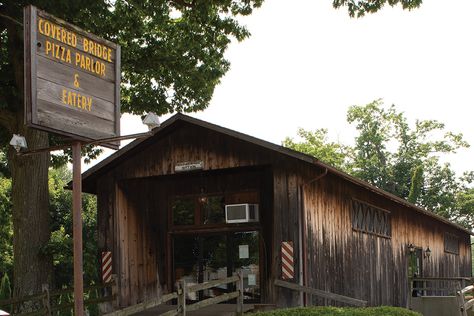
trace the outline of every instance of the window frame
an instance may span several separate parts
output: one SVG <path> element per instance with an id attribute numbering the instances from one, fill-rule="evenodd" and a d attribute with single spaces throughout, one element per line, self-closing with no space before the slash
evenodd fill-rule
<path id="1" fill-rule="evenodd" d="M 460 253 L 460 239 L 458 235 L 449 232 L 445 232 L 444 235 L 444 252 L 447 253 L 455 255 L 459 255 Z M 448 249 L 447 245 L 447 239 L 451 239 L 451 241 L 456 240 L 457 242 L 457 250 L 456 252 L 451 250 L 452 249 Z"/>
<path id="2" fill-rule="evenodd" d="M 350 199 L 350 205 L 351 227 L 353 231 L 355 231 L 387 239 L 391 239 L 392 237 L 391 212 L 385 209 L 355 198 Z M 375 224 L 376 219 L 380 218 L 378 214 L 385 214 L 388 227 L 388 235 L 379 233 L 375 231 L 376 223 Z M 354 202 L 366 207 L 365 214 L 363 214 L 362 221 L 356 217 L 356 212 L 354 206 Z M 368 214 L 372 208 L 373 210 L 373 218 L 371 223 L 367 222 L 367 212 Z M 353 224 L 357 224 L 357 226 L 361 226 L 362 228 L 357 227 Z M 372 231 L 368 230 L 369 227 L 372 227 Z"/>

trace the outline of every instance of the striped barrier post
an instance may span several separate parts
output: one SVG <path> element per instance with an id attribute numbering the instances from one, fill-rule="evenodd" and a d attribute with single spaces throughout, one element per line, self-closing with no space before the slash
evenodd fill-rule
<path id="1" fill-rule="evenodd" d="M 104 251 L 106 252 L 102 252 L 102 279 L 103 283 L 108 283 L 112 281 L 112 253 L 109 251 Z"/>
<path id="2" fill-rule="evenodd" d="M 281 248 L 282 262 L 282 279 L 287 280 L 294 279 L 294 261 L 293 242 L 291 241 L 284 241 L 286 242 L 282 242 Z"/>

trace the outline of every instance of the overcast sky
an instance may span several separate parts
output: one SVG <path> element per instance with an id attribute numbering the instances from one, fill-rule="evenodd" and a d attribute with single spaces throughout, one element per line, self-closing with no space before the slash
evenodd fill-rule
<path id="1" fill-rule="evenodd" d="M 261 8 L 255 11 L 252 16 L 241 19 L 253 35 L 243 42 L 232 44 L 226 55 L 231 64 L 231 69 L 216 89 L 209 109 L 192 116 L 278 144 L 287 136 L 295 136 L 298 126 L 307 129 L 328 128 L 331 140 L 352 144 L 355 130 L 345 122 L 348 106 L 366 104 L 381 97 L 387 105 L 395 104 L 412 122 L 416 119 L 435 119 L 446 123 L 447 129 L 464 134 L 466 140 L 474 146 L 473 115 L 474 85 L 474 0 L 426 0 L 421 8 L 410 12 L 388 7 L 377 13 L 358 19 L 350 19 L 346 11 L 332 9 L 332 0 L 266 0 Z M 448 158 L 458 171 L 474 169 L 471 163 L 474 151 L 470 148 Z M 122 119 L 122 135 L 145 130 L 139 119 L 124 115 Z"/>

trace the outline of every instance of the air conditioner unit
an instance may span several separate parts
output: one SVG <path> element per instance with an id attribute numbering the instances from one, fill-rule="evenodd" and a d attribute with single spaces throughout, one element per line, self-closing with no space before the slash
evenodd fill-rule
<path id="1" fill-rule="evenodd" d="M 226 223 L 241 223 L 254 222 L 258 222 L 259 220 L 258 204 L 250 204 L 234 204 L 226 205 L 225 207 Z"/>

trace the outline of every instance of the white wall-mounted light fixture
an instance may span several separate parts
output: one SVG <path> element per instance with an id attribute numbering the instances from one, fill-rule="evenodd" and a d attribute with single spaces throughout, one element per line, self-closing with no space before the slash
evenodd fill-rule
<path id="1" fill-rule="evenodd" d="M 147 125 L 149 130 L 150 131 L 155 128 L 160 126 L 159 116 L 152 112 L 149 112 L 145 117 L 142 122 L 143 122 L 143 124 Z"/>
<path id="2" fill-rule="evenodd" d="M 27 149 L 27 145 L 25 137 L 22 136 L 17 134 L 13 134 L 13 136 L 9 144 L 13 146 L 17 152 L 20 152 L 21 149 Z"/>

